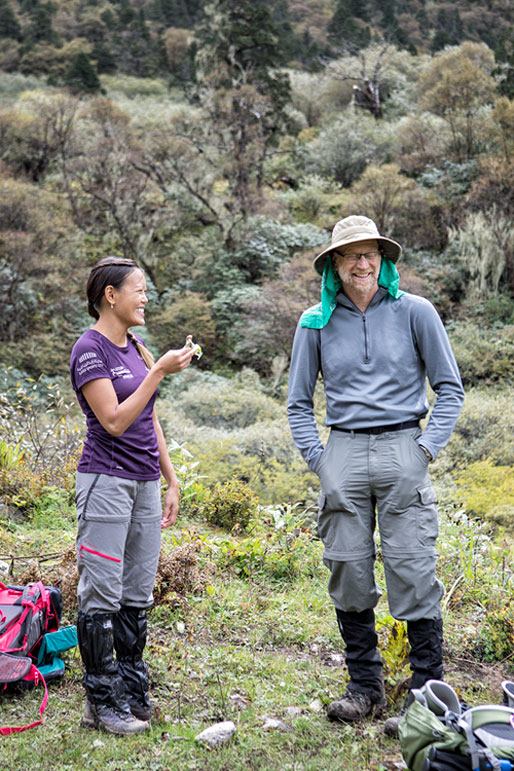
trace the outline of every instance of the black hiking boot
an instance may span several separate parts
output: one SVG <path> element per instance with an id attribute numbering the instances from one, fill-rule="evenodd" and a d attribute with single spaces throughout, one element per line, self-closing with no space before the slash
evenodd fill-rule
<path id="1" fill-rule="evenodd" d="M 382 662 L 377 646 L 378 640 L 375 628 L 375 616 L 372 608 L 361 612 L 348 612 L 335 608 L 340 632 L 346 647 L 345 659 L 350 677 L 348 685 L 348 692 L 366 694 L 374 705 L 385 706 L 384 687 L 382 672 Z"/>
<path id="2" fill-rule="evenodd" d="M 333 720 L 338 720 L 342 722 L 357 722 L 372 714 L 379 705 L 373 703 L 369 695 L 363 692 L 347 689 L 341 699 L 335 701 L 330 704 L 327 709 L 327 716 Z"/>
<path id="3" fill-rule="evenodd" d="M 113 614 L 85 614 L 78 612 L 77 629 L 80 652 L 86 671 L 83 680 L 87 695 L 86 707 L 81 724 L 88 728 L 99 728 L 117 735 L 129 735 L 148 730 L 148 722 L 137 719 L 132 713 L 128 704 L 122 680 L 118 672 L 113 655 Z"/>
<path id="4" fill-rule="evenodd" d="M 147 632 L 147 609 L 123 606 L 115 617 L 113 626 L 114 642 L 117 657 L 118 671 L 123 681 L 128 703 L 132 714 L 140 720 L 149 721 L 155 709 L 149 699 L 148 688 L 148 670 L 142 656 L 146 644 Z"/>

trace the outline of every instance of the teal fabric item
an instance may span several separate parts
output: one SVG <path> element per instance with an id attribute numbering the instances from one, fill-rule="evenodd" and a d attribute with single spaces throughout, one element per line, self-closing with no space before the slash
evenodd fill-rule
<path id="1" fill-rule="evenodd" d="M 37 667 L 45 679 L 50 679 L 54 677 L 58 677 L 64 673 L 65 665 L 63 661 L 57 655 L 79 644 L 75 626 L 68 626 L 47 634 L 43 636 L 38 656 Z"/>
<path id="2" fill-rule="evenodd" d="M 322 277 L 321 292 L 321 302 L 309 308 L 303 312 L 300 321 L 302 327 L 321 329 L 326 326 L 337 304 L 336 297 L 342 286 L 338 273 L 334 270 L 331 259 L 327 259 Z M 378 281 L 378 285 L 386 289 L 389 294 L 396 300 L 404 294 L 399 288 L 399 276 L 395 264 L 387 258 L 383 257 Z"/>

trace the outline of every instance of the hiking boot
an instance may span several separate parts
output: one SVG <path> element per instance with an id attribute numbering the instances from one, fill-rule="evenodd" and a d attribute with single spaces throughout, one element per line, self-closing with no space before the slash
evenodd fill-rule
<path id="1" fill-rule="evenodd" d="M 341 699 L 335 701 L 330 704 L 327 709 L 327 716 L 333 720 L 338 720 L 342 722 L 351 722 L 360 721 L 372 713 L 377 705 L 372 701 L 368 694 L 358 691 L 347 690 Z"/>
<path id="2" fill-rule="evenodd" d="M 102 728 L 107 732 L 122 735 L 127 735 L 142 732 L 149 729 L 148 721 L 150 717 L 146 718 L 134 714 L 131 706 L 131 713 L 127 714 L 118 710 L 109 708 L 107 709 L 100 707 L 99 714 L 93 703 L 87 698 L 83 715 L 80 725 L 84 728 L 91 730 Z"/>
<path id="3" fill-rule="evenodd" d="M 408 708 L 413 702 L 414 698 L 411 692 L 409 691 L 406 696 L 403 705 L 398 714 L 387 719 L 384 724 L 383 728 L 385 735 L 393 737 L 398 737 L 399 733 L 399 725 Z"/>
<path id="4" fill-rule="evenodd" d="M 105 704 L 100 704 L 95 707 L 98 726 L 108 733 L 119 735 L 128 735 L 140 733 L 149 730 L 149 722 L 139 720 L 131 714 Z"/>
<path id="5" fill-rule="evenodd" d="M 116 651 L 118 671 L 122 679 L 130 711 L 137 718 L 144 721 L 149 721 L 155 710 L 149 699 L 148 688 L 148 668 L 143 656 L 147 635 L 147 610 L 135 607 L 122 606 L 114 618 L 113 623 L 114 646 Z"/>
<path id="6" fill-rule="evenodd" d="M 399 714 L 388 718 L 385 722 L 383 728 L 385 735 L 392 737 L 398 737 L 399 733 L 399 726 L 405 712 L 405 708 L 402 708 Z"/>
<path id="7" fill-rule="evenodd" d="M 130 710 L 122 678 L 118 672 L 116 662 L 113 657 L 112 614 L 86 614 L 79 612 L 77 620 L 77 629 L 80 652 L 86 670 L 83 680 L 87 695 L 85 711 L 81 723 L 85 728 L 101 728 L 109 733 L 120 735 L 133 734 L 148 730 L 149 726 L 148 722 L 137 719 Z"/>
<path id="8" fill-rule="evenodd" d="M 153 702 L 142 703 L 130 698 L 129 694 L 128 699 L 129 707 L 132 715 L 142 721 L 149 721 L 154 715 L 156 710 L 155 706 Z"/>
<path id="9" fill-rule="evenodd" d="M 84 712 L 80 723 L 81 727 L 93 730 L 98 728 L 95 709 L 89 698 L 86 698 L 86 702 Z"/>

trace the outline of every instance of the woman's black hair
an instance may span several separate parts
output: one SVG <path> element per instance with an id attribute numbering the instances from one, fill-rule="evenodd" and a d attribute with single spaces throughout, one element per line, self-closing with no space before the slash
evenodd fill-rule
<path id="1" fill-rule="evenodd" d="M 139 265 L 132 259 L 107 256 L 96 263 L 91 270 L 87 284 L 88 312 L 94 319 L 99 320 L 99 308 L 107 286 L 111 286 L 115 289 L 119 289 L 129 274 L 135 269 L 140 269 Z M 137 349 L 148 369 L 153 365 L 154 361 L 153 357 L 149 350 L 139 342 L 129 329 L 127 336 Z"/>
<path id="2" fill-rule="evenodd" d="M 102 259 L 95 264 L 91 270 L 88 280 L 86 289 L 88 301 L 88 313 L 97 320 L 99 319 L 99 312 L 101 301 L 104 296 L 105 290 L 107 286 L 112 286 L 116 289 L 120 288 L 128 274 L 139 266 L 134 260 L 109 256 Z"/>

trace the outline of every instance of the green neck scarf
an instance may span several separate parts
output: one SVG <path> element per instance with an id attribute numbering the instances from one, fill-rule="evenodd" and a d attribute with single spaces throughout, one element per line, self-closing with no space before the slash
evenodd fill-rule
<path id="1" fill-rule="evenodd" d="M 304 311 L 300 320 L 300 326 L 309 328 L 320 329 L 326 326 L 337 304 L 336 297 L 342 286 L 338 273 L 333 268 L 331 258 L 326 260 L 321 286 L 321 302 Z M 397 299 L 405 293 L 398 288 L 399 284 L 399 275 L 394 263 L 383 256 L 378 281 L 378 285 L 386 289 L 393 298 Z"/>

